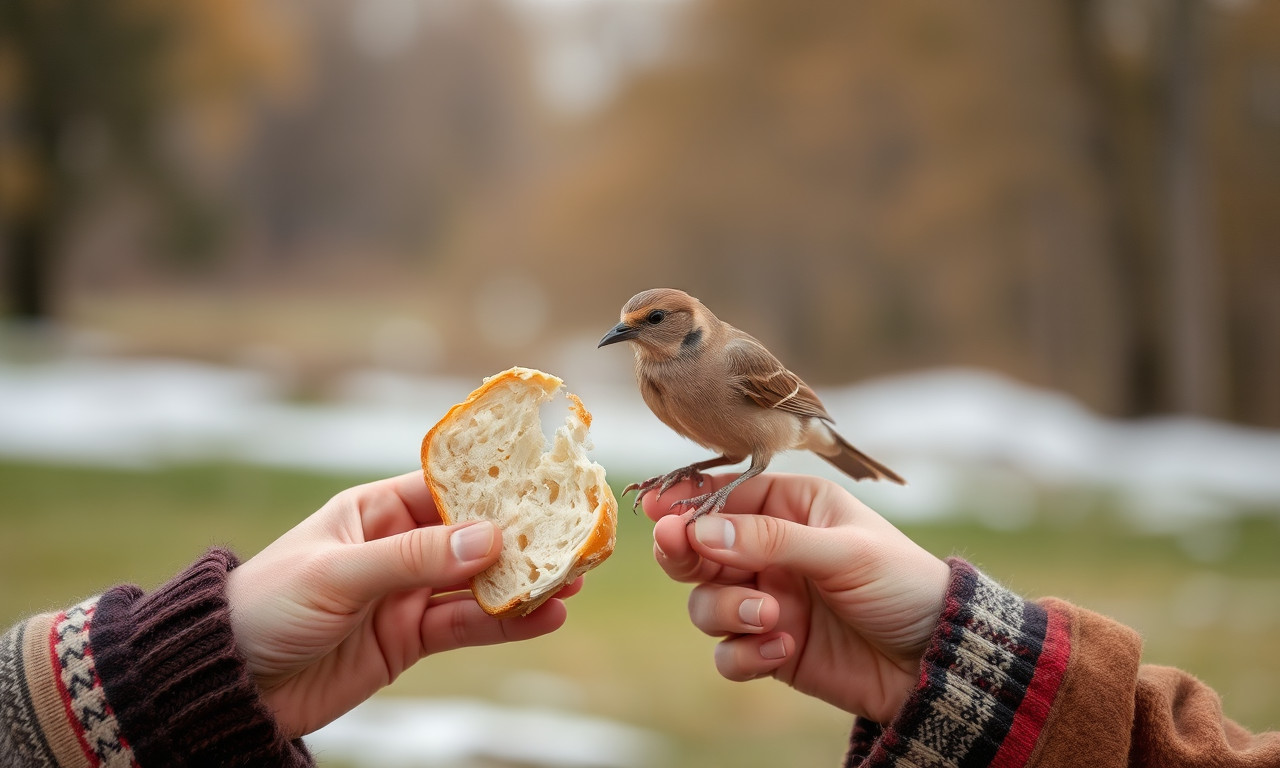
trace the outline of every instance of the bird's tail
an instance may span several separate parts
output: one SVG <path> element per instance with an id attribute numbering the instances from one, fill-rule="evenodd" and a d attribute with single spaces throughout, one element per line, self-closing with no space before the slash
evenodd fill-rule
<path id="1" fill-rule="evenodd" d="M 830 454 L 818 453 L 827 461 L 854 479 L 888 480 L 904 486 L 906 481 L 889 468 L 852 446 L 834 430 L 828 430 L 836 443 L 837 452 Z"/>

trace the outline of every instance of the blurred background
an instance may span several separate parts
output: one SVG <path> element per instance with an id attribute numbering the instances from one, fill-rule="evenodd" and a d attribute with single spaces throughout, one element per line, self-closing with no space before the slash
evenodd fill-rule
<path id="1" fill-rule="evenodd" d="M 909 478 L 907 489 L 857 485 L 855 492 L 939 555 L 961 554 L 1027 595 L 1061 594 L 1142 630 L 1149 661 L 1187 667 L 1220 690 L 1228 713 L 1253 729 L 1280 728 L 1280 665 L 1267 650 L 1280 622 L 1280 3 L 1256 0 L 1010 0 L 981 4 L 711 0 L 8 0 L 0 6 L 0 521 L 0 621 L 8 623 L 126 580 L 154 586 L 214 542 L 251 554 L 349 484 L 415 468 L 420 435 L 487 375 L 519 363 L 559 373 L 595 414 L 596 453 L 616 487 L 707 454 L 666 431 L 642 405 L 622 348 L 594 349 L 627 298 L 645 287 L 679 286 L 763 341 L 819 391 L 847 437 Z M 667 583 L 650 559 L 649 521 L 622 514 L 617 554 L 573 601 L 569 626 L 549 639 L 425 660 L 374 703 L 315 738 L 325 765 L 830 765 L 839 760 L 850 718 L 767 681 L 733 685 L 714 674 L 711 641 L 686 624 L 683 586 Z M 774 467 L 837 478 L 816 458 L 793 456 Z M 515 742 L 486 730 L 502 716 L 506 728 L 544 734 Z"/>

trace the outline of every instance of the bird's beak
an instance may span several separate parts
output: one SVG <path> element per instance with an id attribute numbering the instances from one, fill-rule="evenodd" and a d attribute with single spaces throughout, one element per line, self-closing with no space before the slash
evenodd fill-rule
<path id="1" fill-rule="evenodd" d="M 627 341 L 636 338 L 639 333 L 639 329 L 629 325 L 625 322 L 621 322 L 613 328 L 602 338 L 597 347 L 601 347 L 623 341 Z"/>

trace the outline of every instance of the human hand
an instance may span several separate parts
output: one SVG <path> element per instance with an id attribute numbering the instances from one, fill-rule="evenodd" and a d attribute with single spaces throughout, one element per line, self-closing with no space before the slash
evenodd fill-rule
<path id="1" fill-rule="evenodd" d="M 581 578 L 526 617 L 498 620 L 484 613 L 467 589 L 466 580 L 495 562 L 502 546 L 499 528 L 488 522 L 444 526 L 419 471 L 342 491 L 316 512 L 228 574 L 227 593 L 235 641 L 284 734 L 292 738 L 312 732 L 360 703 L 426 655 L 457 648 L 528 639 L 554 631 L 564 623 L 567 613 L 561 599 L 581 589 Z"/>
<path id="2" fill-rule="evenodd" d="M 725 637 L 716 648 L 715 663 L 722 676 L 738 682 L 768 675 L 845 710 L 887 724 L 918 681 L 920 661 L 943 607 L 950 567 L 919 546 L 839 486 L 823 479 L 796 475 L 764 475 L 742 484 L 730 495 L 723 514 L 706 515 L 687 526 L 689 513 L 676 515 L 669 502 L 703 491 L 687 480 L 669 489 L 666 500 L 647 497 L 643 506 L 654 521 L 655 556 L 662 569 L 674 580 L 696 584 L 688 600 L 691 623 L 709 635 Z M 710 491 L 725 485 L 733 476 L 707 477 Z"/>

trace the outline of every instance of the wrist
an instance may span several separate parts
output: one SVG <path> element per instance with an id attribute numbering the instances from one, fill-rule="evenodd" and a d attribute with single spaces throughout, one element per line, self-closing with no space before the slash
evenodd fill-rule
<path id="1" fill-rule="evenodd" d="M 888 722 L 901 710 L 920 681 L 928 650 L 935 641 L 955 578 L 951 564 L 931 555 L 912 568 L 914 577 L 905 598 L 905 604 L 912 606 L 913 620 L 898 629 L 892 643 L 882 648 L 890 666 L 883 675 L 884 705 L 879 711 L 867 713 L 880 722 Z"/>

